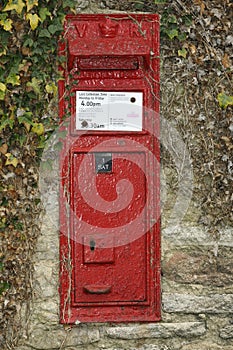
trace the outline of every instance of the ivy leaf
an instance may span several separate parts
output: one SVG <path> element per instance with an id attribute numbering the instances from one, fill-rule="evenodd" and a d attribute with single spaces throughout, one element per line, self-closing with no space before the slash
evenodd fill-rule
<path id="1" fill-rule="evenodd" d="M 3 29 L 6 31 L 10 31 L 12 29 L 12 25 L 13 21 L 11 19 L 7 18 L 8 19 L 4 19 L 0 20 L 0 25 L 2 25 Z"/>
<path id="2" fill-rule="evenodd" d="M 175 38 L 173 37 L 178 37 L 178 30 L 176 29 L 168 29 L 166 32 L 168 36 L 171 40 Z"/>
<path id="3" fill-rule="evenodd" d="M 136 1 L 135 3 L 134 1 L 134 5 L 137 10 L 142 10 L 144 6 L 144 2 L 140 1 Z"/>
<path id="4" fill-rule="evenodd" d="M 6 153 L 5 155 L 7 158 L 5 165 L 7 166 L 8 165 L 14 165 L 12 166 L 17 167 L 18 163 L 18 159 L 15 157 L 10 153 Z"/>
<path id="5" fill-rule="evenodd" d="M 10 284 L 6 282 L 1 282 L 0 285 L 0 295 L 4 293 L 2 292 L 4 292 L 8 289 L 10 288 Z"/>
<path id="6" fill-rule="evenodd" d="M 40 136 L 44 134 L 44 127 L 42 123 L 33 123 L 33 126 L 31 130 L 32 132 L 38 134 L 36 135 Z"/>
<path id="7" fill-rule="evenodd" d="M 25 113 L 23 116 L 19 116 L 18 119 L 19 123 L 24 125 L 27 131 L 29 132 L 29 131 L 31 127 L 34 123 L 27 117 L 28 114 L 31 115 L 30 111 L 29 113 Z"/>
<path id="8" fill-rule="evenodd" d="M 12 129 L 14 124 L 14 120 L 9 118 L 10 117 L 5 117 L 2 121 L 1 119 L 0 127 L 0 131 L 4 129 L 8 126 Z"/>
<path id="9" fill-rule="evenodd" d="M 184 48 L 180 49 L 182 50 L 178 50 L 178 56 L 180 56 L 184 58 L 186 58 L 187 54 L 187 50 Z"/>
<path id="10" fill-rule="evenodd" d="M 48 28 L 48 29 L 51 34 L 55 34 L 56 32 L 64 30 L 63 29 L 63 27 L 61 23 L 56 23 L 58 24 L 51 24 Z"/>
<path id="11" fill-rule="evenodd" d="M 51 12 L 47 9 L 49 8 L 43 7 L 39 9 L 39 15 L 42 22 L 44 22 L 47 16 L 51 16 Z"/>
<path id="12" fill-rule="evenodd" d="M 9 74 L 9 75 L 6 80 L 6 81 L 8 84 L 12 84 L 13 86 L 20 85 L 20 76 L 15 74 Z"/>
<path id="13" fill-rule="evenodd" d="M 18 120 L 19 123 L 24 125 L 27 131 L 29 132 L 30 129 L 33 124 L 32 119 L 31 121 L 32 117 L 32 112 L 21 110 L 20 109 L 20 113 L 18 116 L 17 114 Z"/>
<path id="14" fill-rule="evenodd" d="M 50 32 L 46 29 L 42 29 L 41 31 L 40 29 L 39 36 L 40 37 L 45 37 L 50 38 L 51 37 L 51 33 L 48 33 Z"/>
<path id="15" fill-rule="evenodd" d="M 30 38 L 29 38 L 25 40 L 23 46 L 25 47 L 29 46 L 27 47 L 32 47 L 34 43 L 34 41 Z"/>
<path id="16" fill-rule="evenodd" d="M 40 82 L 37 78 L 33 77 L 30 83 L 29 81 L 27 84 L 27 87 L 31 87 L 34 91 L 36 93 L 39 95 L 40 93 Z"/>
<path id="17" fill-rule="evenodd" d="M 192 15 L 186 15 L 182 17 L 182 22 L 186 25 L 184 26 L 190 27 L 192 24 L 193 20 Z"/>
<path id="18" fill-rule="evenodd" d="M 70 7 L 71 9 L 74 5 L 74 1 L 72 0 L 63 0 L 62 5 L 63 8 Z"/>
<path id="19" fill-rule="evenodd" d="M 57 86 L 53 83 L 49 84 L 48 83 L 45 87 L 47 93 L 52 94 L 55 96 L 56 96 L 57 92 Z"/>
<path id="20" fill-rule="evenodd" d="M 21 0 L 9 0 L 6 6 L 2 11 L 4 12 L 5 11 L 10 11 L 14 10 L 19 14 L 21 14 L 22 11 L 24 6 L 25 6 L 25 3 Z"/>
<path id="21" fill-rule="evenodd" d="M 26 17 L 27 19 L 28 21 L 29 19 L 30 25 L 32 30 L 35 30 L 38 26 L 40 19 L 37 14 L 33 14 L 29 13 L 29 15 L 28 13 Z"/>
<path id="22" fill-rule="evenodd" d="M 173 24 L 177 23 L 177 19 L 175 15 L 170 15 L 168 19 L 169 24 L 170 23 L 174 23 Z"/>
<path id="23" fill-rule="evenodd" d="M 5 96 L 6 89 L 6 85 L 0 82 L 0 100 L 4 100 Z"/>
<path id="24" fill-rule="evenodd" d="M 187 36 L 187 35 L 184 31 L 183 33 L 179 33 L 178 35 L 178 39 L 181 41 L 182 41 L 186 40 Z"/>
<path id="25" fill-rule="evenodd" d="M 28 13 L 34 6 L 38 6 L 38 0 L 26 0 L 27 10 Z"/>
<path id="26" fill-rule="evenodd" d="M 3 56 L 5 56 L 7 52 L 5 48 L 4 47 L 3 51 L 0 52 L 0 57 Z"/>
<path id="27" fill-rule="evenodd" d="M 226 109 L 228 105 L 233 105 L 233 96 L 229 96 L 227 95 L 223 92 L 218 94 L 217 99 L 219 103 L 220 107 Z"/>
<path id="28" fill-rule="evenodd" d="M 6 85 L 5 84 L 0 82 L 0 91 L 4 91 L 5 93 L 6 89 Z"/>

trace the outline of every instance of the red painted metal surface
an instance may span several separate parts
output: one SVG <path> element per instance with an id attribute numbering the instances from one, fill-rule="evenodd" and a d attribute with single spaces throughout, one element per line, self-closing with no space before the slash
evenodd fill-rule
<path id="1" fill-rule="evenodd" d="M 60 44 L 60 55 L 66 58 L 67 65 L 60 68 L 64 76 L 59 85 L 59 106 L 61 122 L 68 111 L 70 125 L 65 139 L 60 161 L 61 175 L 60 208 L 60 297 L 60 323 L 92 322 L 155 321 L 160 320 L 160 236 L 159 175 L 159 20 L 157 15 L 141 14 L 118 14 L 116 15 L 86 15 L 68 16 L 65 25 L 65 41 Z M 134 94 L 141 93 L 143 102 L 142 115 L 142 127 L 135 131 L 131 127 L 114 131 L 110 126 L 107 130 L 90 129 L 87 128 L 89 119 L 79 127 L 77 121 L 81 110 L 77 103 L 77 98 L 86 92 L 96 92 L 103 95 L 112 93 L 114 98 L 119 94 L 132 93 L 131 103 L 135 103 Z M 103 106 L 92 98 L 88 101 L 90 114 L 93 106 L 96 114 Z M 121 106 L 116 105 L 120 113 L 124 113 L 124 101 Z M 134 111 L 130 117 L 136 117 Z"/>

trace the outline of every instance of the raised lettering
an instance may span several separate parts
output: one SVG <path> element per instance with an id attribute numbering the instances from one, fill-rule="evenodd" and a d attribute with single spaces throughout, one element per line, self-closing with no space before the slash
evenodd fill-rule
<path id="1" fill-rule="evenodd" d="M 130 27 L 130 37 L 136 37 L 145 36 L 146 34 L 146 30 L 143 30 L 140 26 L 133 23 L 132 23 Z"/>
<path id="2" fill-rule="evenodd" d="M 79 37 L 82 37 L 80 38 L 84 37 L 87 29 L 87 24 L 78 25 L 76 24 L 75 26 L 78 33 Z"/>

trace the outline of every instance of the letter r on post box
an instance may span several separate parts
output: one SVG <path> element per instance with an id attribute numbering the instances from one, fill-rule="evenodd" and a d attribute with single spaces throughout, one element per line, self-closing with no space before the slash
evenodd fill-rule
<path id="1" fill-rule="evenodd" d="M 159 175 L 160 171 L 159 132 L 159 16 L 154 14 L 103 14 L 99 15 L 75 15 L 67 16 L 65 24 L 64 39 L 60 44 L 60 53 L 67 63 L 60 68 L 63 76 L 59 83 L 59 112 L 62 123 L 68 113 L 68 133 L 64 139 L 60 160 L 60 322 L 71 324 L 79 322 L 118 322 L 159 321 L 161 312 L 160 299 L 160 207 L 159 196 L 160 188 Z"/>

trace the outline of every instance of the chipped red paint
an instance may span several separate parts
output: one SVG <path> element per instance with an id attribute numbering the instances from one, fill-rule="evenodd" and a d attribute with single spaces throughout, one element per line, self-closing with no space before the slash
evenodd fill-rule
<path id="1" fill-rule="evenodd" d="M 69 132 L 65 140 L 60 162 L 61 168 L 60 215 L 60 319 L 61 323 L 98 322 L 160 321 L 160 229 L 159 184 L 159 21 L 158 15 L 146 14 L 112 14 L 110 15 L 84 15 L 68 16 L 65 25 L 65 36 L 67 43 L 67 49 L 65 42 L 60 44 L 60 54 L 66 58 L 67 64 L 66 69 L 60 68 L 65 78 L 59 82 L 59 108 L 61 121 L 67 111 L 71 114 Z M 139 92 L 143 94 L 143 108 L 142 130 L 136 131 L 101 131 L 89 130 L 82 132 L 78 129 L 75 121 L 76 111 L 76 91 Z M 70 98 L 67 102 L 65 86 L 69 86 Z M 107 159 L 106 163 L 101 163 L 101 156 Z M 95 201 L 95 209 L 89 200 Z M 124 181 L 128 181 L 126 187 Z"/>

